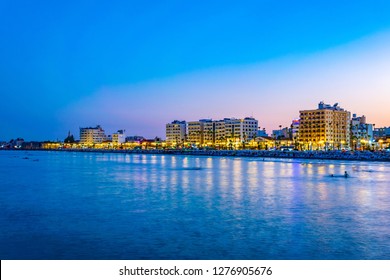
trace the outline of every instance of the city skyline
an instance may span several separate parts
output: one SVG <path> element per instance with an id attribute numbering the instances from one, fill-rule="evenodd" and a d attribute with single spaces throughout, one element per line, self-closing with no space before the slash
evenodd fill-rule
<path id="1" fill-rule="evenodd" d="M 338 102 L 351 113 L 367 116 L 369 122 L 379 127 L 388 126 L 390 122 L 390 112 L 387 108 L 390 100 L 390 82 L 386 74 L 390 72 L 390 19 L 388 15 L 390 5 L 384 1 L 367 4 L 363 1 L 354 2 L 354 6 L 343 2 L 312 3 L 305 1 L 297 3 L 273 3 L 269 1 L 247 1 L 239 4 L 227 1 L 202 4 L 180 3 L 176 1 L 156 2 L 152 5 L 114 2 L 105 5 L 103 0 L 93 4 L 74 2 L 59 4 L 42 2 L 21 4 L 5 1 L 0 12 L 0 33 L 3 39 L 0 68 L 2 91 L 0 137 L 1 141 L 21 137 L 32 140 L 63 139 L 69 130 L 76 136 L 79 127 L 100 124 L 109 132 L 124 128 L 130 134 L 143 135 L 148 138 L 164 135 L 164 125 L 174 119 L 197 120 L 203 118 L 241 117 L 252 116 L 259 120 L 259 126 L 270 131 L 280 126 L 288 126 L 291 120 L 299 117 L 299 110 L 314 109 L 319 101 Z"/>

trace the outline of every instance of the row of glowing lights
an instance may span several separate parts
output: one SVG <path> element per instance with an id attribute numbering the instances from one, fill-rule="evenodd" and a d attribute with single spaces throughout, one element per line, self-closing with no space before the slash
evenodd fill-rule
<path id="1" fill-rule="evenodd" d="M 140 143 L 136 142 L 126 143 L 82 143 L 46 143 L 44 147 L 47 148 L 61 148 L 59 147 L 68 148 L 116 148 L 120 147 L 125 148 L 133 148 L 140 147 L 142 148 L 175 147 L 182 144 L 185 146 L 190 146 L 194 145 L 198 147 L 204 146 L 202 147 L 224 146 L 231 147 L 231 146 L 238 147 L 242 146 L 244 142 L 238 141 L 222 142 L 213 144 L 212 141 L 202 145 L 198 142 L 195 143 L 191 142 L 173 142 L 169 143 L 162 141 L 161 143 L 153 142 L 146 142 Z M 256 140 L 252 140 L 247 144 L 251 147 L 258 147 L 260 144 L 264 147 L 266 144 L 269 148 L 280 146 L 289 146 L 294 142 L 291 140 L 277 140 L 279 141 L 271 140 L 264 140 L 260 142 L 254 141 Z M 326 142 L 322 141 L 314 142 L 310 141 L 308 142 L 304 142 L 298 141 L 299 145 L 321 146 L 338 144 L 345 145 L 345 141 L 336 142 L 332 141 Z M 359 141 L 363 145 L 372 144 L 372 142 L 363 139 Z M 378 142 L 380 148 L 382 148 L 384 142 L 381 138 Z M 354 145 L 357 140 L 353 140 Z"/>

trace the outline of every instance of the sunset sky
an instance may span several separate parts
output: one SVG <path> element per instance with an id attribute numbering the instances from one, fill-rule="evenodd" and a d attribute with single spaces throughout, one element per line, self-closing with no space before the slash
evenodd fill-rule
<path id="1" fill-rule="evenodd" d="M 390 1 L 264 1 L 162 1 L 33 1 L 1 0 L 0 5 L 0 118 L 0 140 L 22 137 L 28 140 L 64 140 L 69 130 L 79 139 L 79 127 L 101 125 L 109 135 L 119 129 L 125 129 L 127 135 L 142 135 L 146 137 L 165 136 L 165 124 L 175 119 L 191 121 L 203 118 L 245 117 L 252 116 L 259 120 L 259 125 L 268 132 L 281 126 L 289 126 L 292 119 L 299 117 L 299 110 L 314 109 L 320 101 L 332 104 L 338 102 L 341 107 L 359 115 L 367 115 L 367 121 L 378 127 L 390 126 Z"/>

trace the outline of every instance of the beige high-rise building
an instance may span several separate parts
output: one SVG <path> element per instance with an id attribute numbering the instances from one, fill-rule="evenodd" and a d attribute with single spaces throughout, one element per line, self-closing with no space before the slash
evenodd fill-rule
<path id="1" fill-rule="evenodd" d="M 247 142 L 256 137 L 258 126 L 258 121 L 252 117 L 248 117 L 243 119 L 229 118 L 214 121 L 210 119 L 202 119 L 198 121 L 183 122 L 175 121 L 166 125 L 166 136 L 167 142 L 178 143 L 185 141 L 192 145 L 201 146 L 210 146 L 215 144 L 220 145 L 227 145 L 228 143 L 238 145 L 244 142 Z"/>
<path id="2" fill-rule="evenodd" d="M 256 138 L 258 129 L 258 120 L 257 120 L 252 117 L 245 117 L 247 118 L 241 119 L 242 126 L 242 130 L 241 141 L 247 141 Z"/>
<path id="3" fill-rule="evenodd" d="M 95 126 L 97 127 L 92 127 L 80 128 L 80 143 L 86 144 L 90 144 L 101 143 L 106 140 L 106 137 L 105 132 L 101 127 L 100 125 Z"/>
<path id="4" fill-rule="evenodd" d="M 351 116 L 350 112 L 339 107 L 337 103 L 332 106 L 324 103 L 325 102 L 319 102 L 318 109 L 312 110 L 304 110 L 300 111 L 300 119 L 298 137 L 300 148 L 304 150 L 317 150 L 350 149 L 350 122 Z"/>
<path id="5" fill-rule="evenodd" d="M 167 124 L 166 125 L 166 140 L 168 143 L 172 143 L 177 144 L 184 143 L 185 140 L 186 142 L 186 122 L 184 121 L 180 121 L 176 120 L 171 123 Z"/>
<path id="6" fill-rule="evenodd" d="M 229 140 L 235 142 L 241 142 L 250 140 L 255 138 L 257 134 L 258 126 L 258 121 L 255 119 L 251 117 L 247 117 L 243 119 L 238 119 L 232 118 L 228 119 L 224 119 L 225 125 L 225 137 Z"/>
<path id="7" fill-rule="evenodd" d="M 215 142 L 215 126 L 214 122 L 210 119 L 206 120 L 204 120 L 203 125 L 203 144 L 206 145 L 213 145 Z"/>
<path id="8" fill-rule="evenodd" d="M 214 139 L 216 144 L 222 144 L 226 143 L 226 131 L 225 124 L 224 120 L 215 120 L 217 121 L 213 121 L 215 130 L 214 135 Z"/>
<path id="9" fill-rule="evenodd" d="M 188 134 L 187 141 L 193 144 L 198 145 L 212 145 L 214 142 L 214 128 L 213 121 L 210 119 L 202 119 L 198 121 L 192 121 L 187 123 Z"/>
<path id="10" fill-rule="evenodd" d="M 228 141 L 229 142 L 233 142 L 235 143 L 240 142 L 241 135 L 241 131 L 242 132 L 240 119 L 232 118 L 226 118 L 224 119 L 225 125 L 225 136 Z"/>
<path id="11" fill-rule="evenodd" d="M 188 122 L 187 125 L 187 136 L 188 134 L 187 141 L 190 143 L 194 145 L 200 146 L 201 145 L 213 145 L 215 140 L 214 137 L 215 129 L 214 122 L 210 119 L 201 119 L 203 120 Z"/>
<path id="12" fill-rule="evenodd" d="M 187 123 L 188 134 L 187 135 L 187 141 L 194 145 L 199 145 L 203 144 L 203 123 L 200 121 L 191 121 Z"/>

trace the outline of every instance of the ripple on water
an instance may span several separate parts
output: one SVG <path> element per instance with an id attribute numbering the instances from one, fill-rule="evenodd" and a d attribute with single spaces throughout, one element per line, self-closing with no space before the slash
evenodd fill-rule
<path id="1" fill-rule="evenodd" d="M 170 155 L 142 155 L 47 152 L 32 152 L 27 155 L 19 152 L 0 151 L 0 204 L 3 212 L 0 218 L 0 258 L 5 259 L 363 259 L 390 259 L 390 192 L 390 163 L 311 160 L 205 157 Z M 348 179 L 343 176 L 345 170 L 349 175 Z"/>

